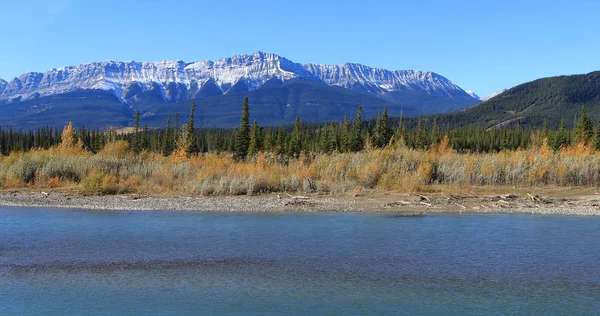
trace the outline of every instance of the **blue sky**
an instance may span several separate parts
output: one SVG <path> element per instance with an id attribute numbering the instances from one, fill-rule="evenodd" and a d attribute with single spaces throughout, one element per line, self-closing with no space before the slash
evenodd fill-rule
<path id="1" fill-rule="evenodd" d="M 466 89 L 470 89 L 482 96 L 534 79 L 555 75 L 584 73 L 600 69 L 600 18 L 600 1 L 575 0 L 571 1 L 506 1 L 451 1 L 431 0 L 409 1 L 329 1 L 325 0 L 281 1 L 206 1 L 52 0 L 0 0 L 0 78 L 8 80 L 26 71 L 42 71 L 63 66 L 108 59 L 119 60 L 157 61 L 166 59 L 192 61 L 225 57 L 241 53 L 260 51 L 277 53 L 294 61 L 337 64 L 348 61 L 389 69 L 415 69 L 437 72 Z"/>

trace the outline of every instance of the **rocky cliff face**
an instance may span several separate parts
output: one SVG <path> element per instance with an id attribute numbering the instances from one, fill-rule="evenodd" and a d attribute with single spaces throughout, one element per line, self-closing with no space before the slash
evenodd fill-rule
<path id="1" fill-rule="evenodd" d="M 0 100 L 26 100 L 85 89 L 100 89 L 112 92 L 125 103 L 135 102 L 137 96 L 148 91 L 160 94 L 164 102 L 177 102 L 201 96 L 208 91 L 213 95 L 226 94 L 233 89 L 255 90 L 274 77 L 284 81 L 295 78 L 303 78 L 333 86 L 338 86 L 350 89 L 360 89 L 378 96 L 395 91 L 413 91 L 441 97 L 470 97 L 467 93 L 447 79 L 435 73 L 409 70 L 392 71 L 374 68 L 358 64 L 329 65 L 307 64 L 303 65 L 274 54 L 258 52 L 250 55 L 245 54 L 217 60 L 187 63 L 182 61 L 142 62 L 123 62 L 111 61 L 97 62 L 49 70 L 45 73 L 26 73 L 8 82 L 0 80 Z"/>

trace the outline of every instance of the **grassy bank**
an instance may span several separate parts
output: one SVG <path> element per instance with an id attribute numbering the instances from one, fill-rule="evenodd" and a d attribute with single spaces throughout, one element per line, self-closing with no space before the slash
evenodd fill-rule
<path id="1" fill-rule="evenodd" d="M 408 193 L 428 190 L 436 185 L 446 185 L 458 193 L 467 193 L 470 186 L 600 186 L 600 153 L 583 144 L 566 147 L 554 152 L 545 142 L 532 149 L 480 154 L 460 154 L 453 151 L 446 140 L 427 151 L 398 146 L 352 153 L 304 155 L 297 159 L 283 159 L 271 153 L 260 153 L 239 162 L 234 160 L 231 154 L 206 153 L 189 157 L 177 152 L 167 157 L 158 154 L 144 152 L 134 155 L 126 141 L 111 142 L 100 153 L 92 154 L 77 147 L 61 147 L 11 154 L 0 158 L 0 186 L 5 189 L 34 188 L 44 189 L 53 188 L 75 189 L 84 194 L 91 195 L 126 193 L 157 194 L 170 193 L 192 195 L 252 195 L 272 192 L 331 193 L 360 192 L 376 190 Z"/>

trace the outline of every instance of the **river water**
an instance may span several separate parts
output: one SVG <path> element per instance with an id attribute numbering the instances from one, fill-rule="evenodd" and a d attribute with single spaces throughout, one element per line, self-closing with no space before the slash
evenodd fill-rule
<path id="1" fill-rule="evenodd" d="M 0 314 L 105 314 L 133 315 L 146 314 L 220 314 L 270 315 L 290 314 L 325 315 L 404 315 L 427 314 L 432 315 L 535 314 L 598 315 L 600 308 L 600 217 L 583 217 L 520 215 L 436 215 L 417 217 L 398 217 L 376 214 L 253 214 L 186 212 L 95 211 L 29 208 L 0 208 Z"/>

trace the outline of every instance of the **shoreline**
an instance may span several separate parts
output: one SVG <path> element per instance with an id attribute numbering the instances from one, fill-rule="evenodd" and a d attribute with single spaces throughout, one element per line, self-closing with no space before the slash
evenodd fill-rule
<path id="1" fill-rule="evenodd" d="M 252 213 L 352 213 L 385 214 L 403 216 L 417 216 L 431 214 L 514 214 L 600 216 L 600 195 L 591 195 L 585 192 L 576 192 L 566 197 L 555 196 L 541 197 L 528 194 L 512 195 L 448 195 L 436 194 L 426 195 L 414 194 L 377 193 L 359 195 L 341 195 L 337 196 L 325 195 L 292 196 L 288 194 L 272 194 L 252 196 L 243 195 L 239 196 L 145 196 L 133 194 L 96 196 L 83 196 L 73 191 L 56 191 L 44 192 L 29 190 L 0 192 L 0 206 L 17 207 L 42 207 L 113 211 L 186 211 Z"/>

